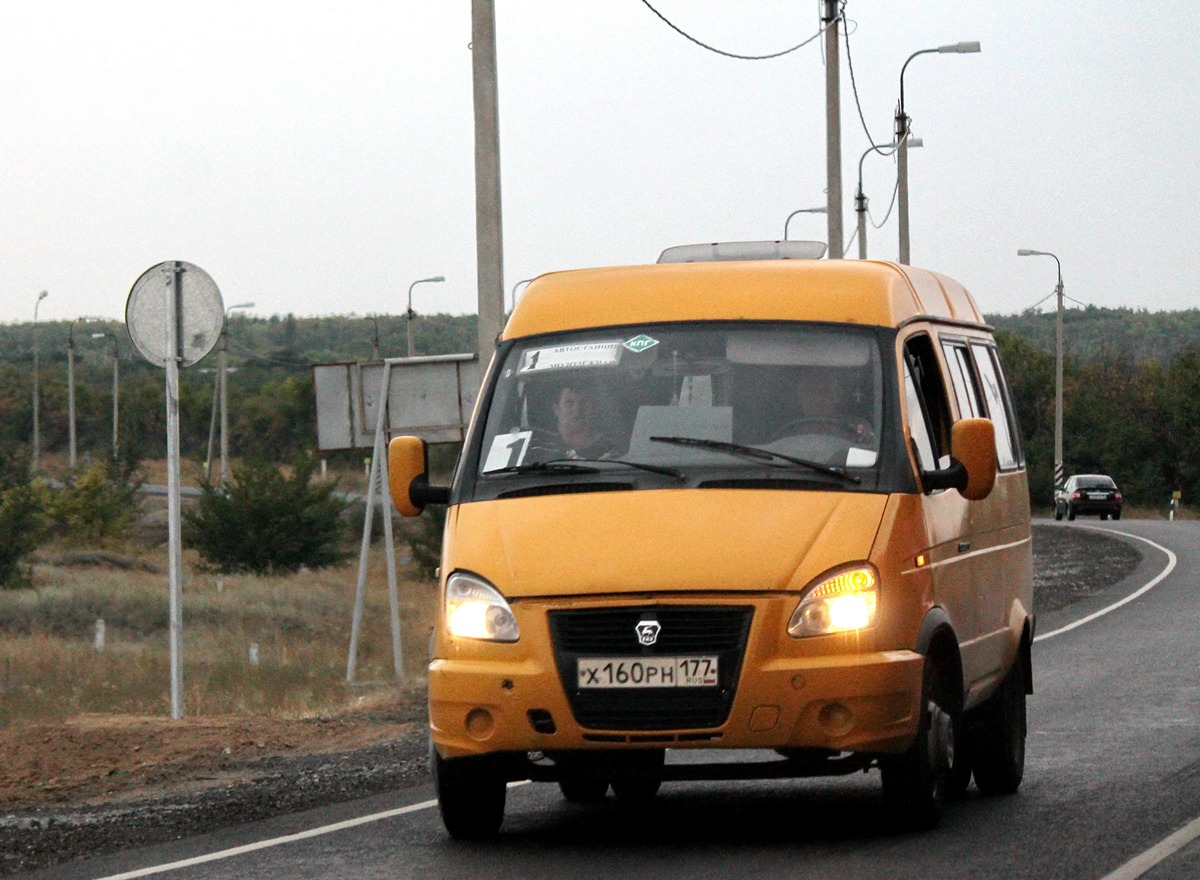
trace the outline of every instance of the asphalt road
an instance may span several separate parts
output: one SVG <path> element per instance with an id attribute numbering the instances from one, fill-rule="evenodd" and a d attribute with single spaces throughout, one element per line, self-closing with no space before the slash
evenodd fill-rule
<path id="1" fill-rule="evenodd" d="M 1034 651 L 1035 694 L 1030 698 L 1026 782 L 1016 796 L 985 798 L 972 789 L 936 830 L 922 834 L 898 833 L 885 821 L 877 772 L 830 780 L 667 784 L 651 806 L 634 812 L 610 798 L 598 805 L 569 805 L 552 785 L 522 785 L 511 788 L 504 827 L 498 840 L 482 844 L 456 844 L 444 834 L 428 787 L 367 799 L 26 875 L 64 880 L 149 876 L 183 880 L 206 878 L 403 878 L 407 877 L 638 878 L 820 877 L 824 880 L 925 877 L 1192 880 L 1200 876 L 1200 624 L 1200 522 L 1063 523 L 1064 528 L 1096 527 L 1146 538 L 1170 552 L 1142 544 L 1143 562 L 1132 576 L 1104 593 L 1040 617 Z M 1129 596 L 1131 600 L 1105 614 L 1103 609 Z"/>

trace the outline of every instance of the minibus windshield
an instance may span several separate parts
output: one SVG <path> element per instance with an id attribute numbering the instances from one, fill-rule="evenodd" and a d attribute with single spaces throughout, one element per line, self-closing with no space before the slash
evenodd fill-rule
<path id="1" fill-rule="evenodd" d="M 815 324 L 726 322 L 653 325 L 572 332 L 520 340 L 509 349 L 499 366 L 478 457 L 478 478 L 491 481 L 553 472 L 554 478 L 630 471 L 626 463 L 669 470 L 671 474 L 780 470 L 841 485 L 878 464 L 883 406 L 882 377 L 878 340 L 869 329 Z M 542 462 L 571 462 L 587 462 L 588 467 L 529 467 Z"/>

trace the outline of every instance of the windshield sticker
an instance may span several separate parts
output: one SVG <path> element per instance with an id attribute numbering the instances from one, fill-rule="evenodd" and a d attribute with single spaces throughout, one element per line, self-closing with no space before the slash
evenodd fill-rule
<path id="1" fill-rule="evenodd" d="M 526 351 L 523 356 L 519 372 L 523 373 L 589 367 L 614 366 L 619 362 L 621 353 L 621 343 L 616 341 L 556 346 Z"/>
<path id="2" fill-rule="evenodd" d="M 511 433 L 497 435 L 493 440 L 483 468 L 484 473 L 503 469 L 521 464 L 529 447 L 532 431 L 518 431 Z"/>
<path id="3" fill-rule="evenodd" d="M 878 455 L 874 450 L 852 447 L 848 450 L 846 462 L 846 467 L 867 467 L 874 464 Z"/>
<path id="4" fill-rule="evenodd" d="M 644 351 L 658 344 L 659 340 L 655 339 L 644 334 L 641 334 L 624 342 L 623 347 L 636 353 Z"/>

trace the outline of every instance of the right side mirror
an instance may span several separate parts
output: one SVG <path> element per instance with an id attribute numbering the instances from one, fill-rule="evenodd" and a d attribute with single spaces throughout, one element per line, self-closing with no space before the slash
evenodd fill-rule
<path id="1" fill-rule="evenodd" d="M 967 500 L 982 500 L 989 496 L 994 486 L 998 466 L 995 442 L 995 429 L 991 420 L 984 418 L 965 418 L 954 423 L 951 430 L 951 451 L 954 458 L 961 462 L 967 473 L 966 486 L 958 489 Z"/>

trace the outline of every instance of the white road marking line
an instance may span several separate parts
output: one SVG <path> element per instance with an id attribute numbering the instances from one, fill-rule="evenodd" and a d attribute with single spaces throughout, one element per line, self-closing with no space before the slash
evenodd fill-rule
<path id="1" fill-rule="evenodd" d="M 1123 865 L 1113 872 L 1100 879 L 1102 880 L 1135 880 L 1164 860 L 1178 851 L 1200 836 L 1200 817 L 1198 817 L 1162 841 Z"/>
<path id="2" fill-rule="evenodd" d="M 96 880 L 132 880 L 196 865 L 227 859 L 238 855 L 332 833 L 398 816 L 425 810 L 438 806 L 436 800 L 428 800 L 410 805 L 339 822 L 276 838 L 261 841 L 186 859 L 99 878 Z M 508 782 L 509 788 L 525 785 L 528 781 Z"/>
<path id="3" fill-rule="evenodd" d="M 1072 630 L 1107 614 L 1128 603 L 1133 601 L 1153 588 L 1171 573 L 1177 564 L 1177 557 L 1173 552 L 1161 545 L 1140 536 L 1125 532 L 1107 529 L 1091 529 L 1103 533 L 1113 533 L 1144 542 L 1161 551 L 1168 557 L 1168 564 L 1157 576 L 1134 592 L 1113 604 L 1058 629 L 1036 636 L 1034 642 L 1042 641 Z M 1090 528 L 1085 526 L 1080 528 Z"/>
<path id="4" fill-rule="evenodd" d="M 98 880 L 132 880 L 196 865 L 230 858 L 239 855 L 284 844 L 328 834 L 409 813 L 425 810 L 437 806 L 437 800 L 429 800 L 407 806 L 351 819 L 281 837 L 265 840 L 170 863 L 162 864 L 104 877 Z"/>

